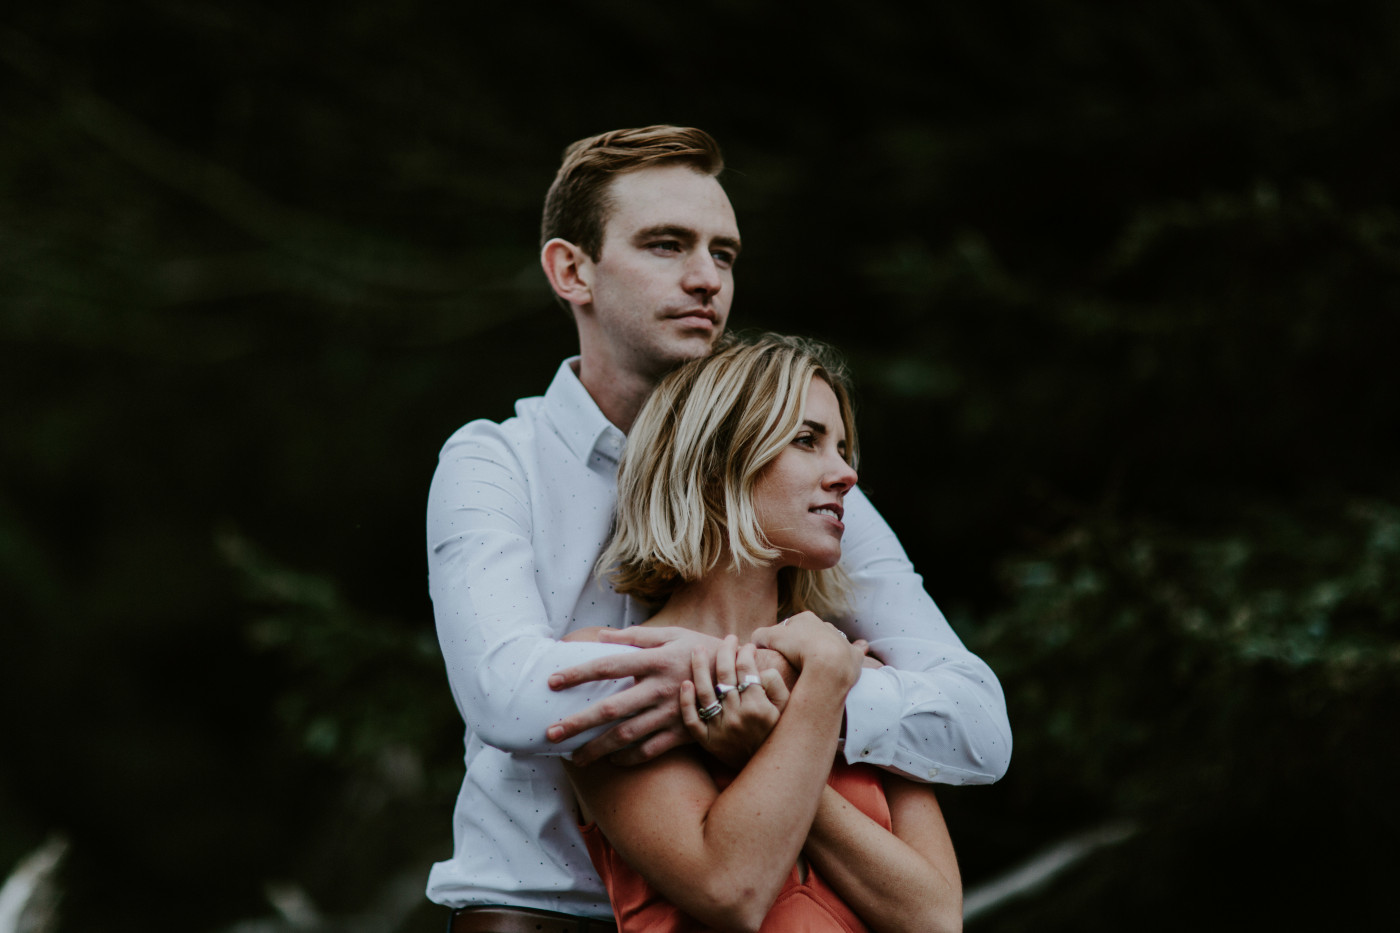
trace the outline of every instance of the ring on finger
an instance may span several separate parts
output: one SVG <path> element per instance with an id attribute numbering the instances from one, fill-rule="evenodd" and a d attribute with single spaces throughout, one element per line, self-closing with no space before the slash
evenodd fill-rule
<path id="1" fill-rule="evenodd" d="M 739 689 L 732 685 L 721 683 L 715 683 L 714 688 L 718 701 L 723 701 L 728 694 Z"/>
<path id="2" fill-rule="evenodd" d="M 701 720 L 706 722 L 723 712 L 723 708 L 721 704 L 718 700 L 704 707 L 697 707 L 697 714 Z"/>
<path id="3" fill-rule="evenodd" d="M 750 686 L 761 685 L 761 678 L 757 675 L 749 674 L 744 676 L 739 684 L 734 688 L 741 693 Z"/>

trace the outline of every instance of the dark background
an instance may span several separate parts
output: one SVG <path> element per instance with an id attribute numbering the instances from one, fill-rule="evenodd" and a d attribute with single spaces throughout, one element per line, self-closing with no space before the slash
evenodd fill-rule
<path id="1" fill-rule="evenodd" d="M 604 129 L 657 122 L 702 125 L 722 142 L 745 243 L 734 322 L 834 340 L 849 355 L 858 381 L 864 485 L 895 528 L 955 628 L 1002 676 L 1017 742 L 1010 774 L 998 785 L 942 793 L 970 887 L 1075 832 L 1126 820 L 1137 832 L 973 926 L 1004 931 L 1379 927 L 1398 865 L 1395 714 L 1400 698 L 1400 234 L 1396 166 L 1400 143 L 1400 8 L 1391 2 L 1090 4 L 636 4 L 24 2 L 0 16 L 0 877 L 55 832 L 71 843 L 61 871 L 63 930 L 220 930 L 296 892 L 330 916 L 364 915 L 422 888 L 430 862 L 447 856 L 462 738 L 433 634 L 421 530 L 426 490 L 442 440 L 468 419 L 508 417 L 515 397 L 541 392 L 574 338 L 536 266 L 538 207 L 566 143 Z M 394 929 L 438 929 L 440 916 L 420 908 Z"/>

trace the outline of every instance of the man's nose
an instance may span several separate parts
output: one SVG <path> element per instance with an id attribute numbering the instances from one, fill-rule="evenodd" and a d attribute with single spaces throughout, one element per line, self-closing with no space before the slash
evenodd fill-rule
<path id="1" fill-rule="evenodd" d="M 720 291 L 723 285 L 721 271 L 715 258 L 707 252 L 698 252 L 691 257 L 686 266 L 683 288 L 689 293 L 707 296 L 712 296 Z"/>

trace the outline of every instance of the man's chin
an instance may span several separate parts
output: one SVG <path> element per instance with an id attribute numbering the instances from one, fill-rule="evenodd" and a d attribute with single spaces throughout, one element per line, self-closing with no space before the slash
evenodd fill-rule
<path id="1" fill-rule="evenodd" d="M 723 328 L 717 328 L 707 333 L 694 333 L 689 336 L 683 337 L 674 342 L 672 346 L 674 360 L 677 365 L 690 360 L 702 358 L 711 354 L 718 344 L 723 333 Z"/>

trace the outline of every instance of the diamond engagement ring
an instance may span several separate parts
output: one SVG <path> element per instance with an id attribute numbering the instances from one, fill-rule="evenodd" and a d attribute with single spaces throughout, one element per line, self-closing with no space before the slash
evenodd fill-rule
<path id="1" fill-rule="evenodd" d="M 723 708 L 720 702 L 717 701 L 704 707 L 698 707 L 697 712 L 701 721 L 708 721 L 723 712 Z"/>

